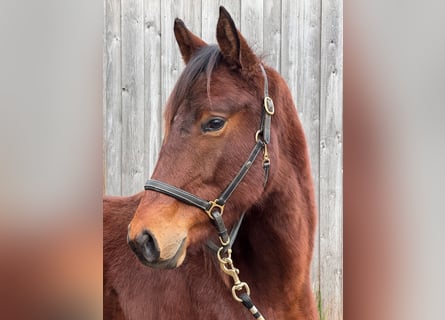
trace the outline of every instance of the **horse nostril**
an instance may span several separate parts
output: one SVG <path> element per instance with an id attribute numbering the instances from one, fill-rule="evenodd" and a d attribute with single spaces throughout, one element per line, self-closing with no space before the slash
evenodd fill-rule
<path id="1" fill-rule="evenodd" d="M 158 260 L 160 256 L 160 252 L 155 239 L 148 231 L 144 231 L 144 232 L 142 236 L 143 240 L 142 240 L 144 251 L 145 249 L 145 255 L 147 259 L 151 262 Z"/>
<path id="2" fill-rule="evenodd" d="M 131 239 L 129 242 L 130 247 L 136 254 L 139 258 L 143 257 L 147 262 L 156 262 L 160 257 L 160 253 L 158 245 L 156 240 L 152 234 L 149 231 L 145 230 L 132 241 Z"/>

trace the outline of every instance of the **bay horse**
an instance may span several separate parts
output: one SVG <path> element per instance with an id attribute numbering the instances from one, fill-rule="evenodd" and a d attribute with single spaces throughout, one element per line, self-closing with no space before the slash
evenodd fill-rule
<path id="1" fill-rule="evenodd" d="M 166 106 L 164 139 L 156 167 L 143 192 L 127 197 L 104 197 L 104 230 L 104 318 L 141 320 L 214 319 L 261 319 L 318 319 L 314 296 L 311 289 L 310 270 L 316 224 L 316 207 L 307 144 L 289 89 L 281 76 L 255 55 L 225 9 L 220 7 L 216 33 L 218 45 L 208 45 L 190 31 L 180 19 L 175 20 L 174 33 L 186 66 L 174 88 Z"/>

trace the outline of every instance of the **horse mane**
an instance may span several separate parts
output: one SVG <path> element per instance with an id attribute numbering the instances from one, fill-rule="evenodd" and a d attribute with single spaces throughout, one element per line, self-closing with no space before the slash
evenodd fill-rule
<path id="1" fill-rule="evenodd" d="M 165 118 L 166 124 L 170 124 L 178 110 L 179 107 L 182 101 L 188 97 L 193 85 L 201 74 L 205 73 L 207 81 L 207 94 L 210 101 L 210 83 L 212 72 L 218 65 L 222 59 L 221 51 L 217 45 L 207 45 L 197 50 L 197 51 L 192 57 L 181 74 L 174 88 L 167 104 L 167 108 L 165 112 Z"/>

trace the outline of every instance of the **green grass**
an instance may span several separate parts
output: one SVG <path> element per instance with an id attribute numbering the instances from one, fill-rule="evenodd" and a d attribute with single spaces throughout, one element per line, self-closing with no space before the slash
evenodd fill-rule
<path id="1" fill-rule="evenodd" d="M 320 291 L 317 291 L 316 294 L 317 306 L 319 315 L 319 319 L 322 320 L 326 320 L 322 308 L 322 300 Z"/>

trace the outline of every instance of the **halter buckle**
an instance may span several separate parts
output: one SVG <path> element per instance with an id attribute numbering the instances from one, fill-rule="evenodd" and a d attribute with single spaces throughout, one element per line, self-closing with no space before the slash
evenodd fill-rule
<path id="1" fill-rule="evenodd" d="M 268 96 L 267 95 L 264 99 L 264 106 L 266 113 L 270 115 L 270 116 L 274 115 L 275 110 L 273 100 Z"/>
<path id="2" fill-rule="evenodd" d="M 206 214 L 208 215 L 211 220 L 215 220 L 213 216 L 212 215 L 212 211 L 213 213 L 214 209 L 219 209 L 222 216 L 224 209 L 225 204 L 221 205 L 217 203 L 217 199 L 213 201 L 209 201 L 209 202 L 211 205 L 209 209 L 205 210 Z"/>

